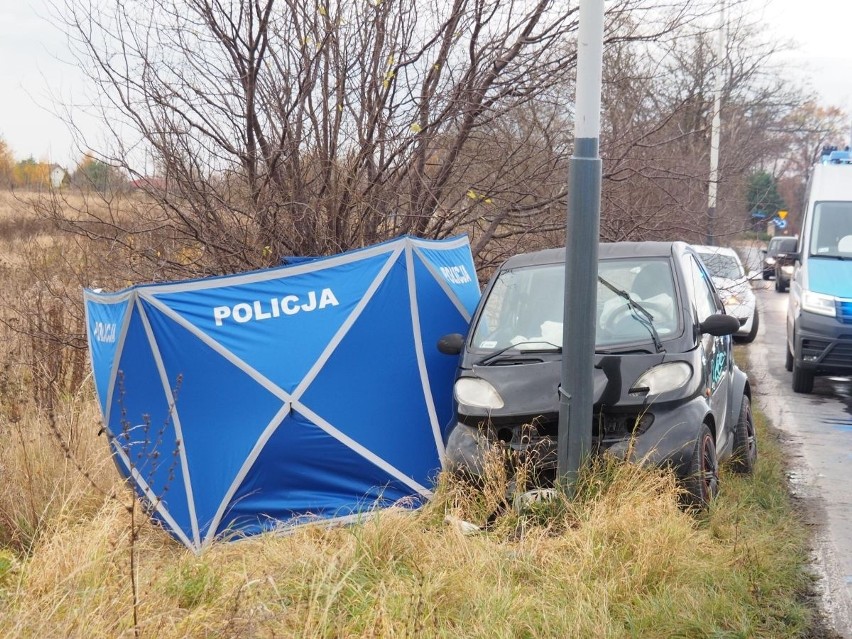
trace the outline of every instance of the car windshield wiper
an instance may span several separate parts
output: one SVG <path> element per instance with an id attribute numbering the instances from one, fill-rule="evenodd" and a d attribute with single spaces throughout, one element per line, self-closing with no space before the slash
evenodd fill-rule
<path id="1" fill-rule="evenodd" d="M 663 347 L 659 335 L 653 324 L 654 317 L 650 312 L 637 302 L 625 291 L 615 286 L 599 275 L 597 280 L 617 295 L 625 299 L 632 315 L 644 326 L 647 328 L 652 338 L 657 353 L 663 352 Z"/>
<path id="2" fill-rule="evenodd" d="M 512 344 L 497 351 L 483 358 L 476 365 L 486 366 L 497 359 L 506 352 L 513 349 L 518 350 L 518 354 L 548 352 L 562 353 L 562 347 L 545 340 L 528 340 Z M 525 349 L 520 349 L 517 347 L 523 344 L 539 344 L 548 345 L 553 348 Z"/>

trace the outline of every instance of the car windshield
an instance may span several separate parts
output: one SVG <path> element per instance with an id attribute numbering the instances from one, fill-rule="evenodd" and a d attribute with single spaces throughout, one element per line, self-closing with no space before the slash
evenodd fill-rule
<path id="1" fill-rule="evenodd" d="M 852 258 L 852 202 L 818 202 L 815 206 L 812 220 L 810 250 L 811 254 L 824 257 Z"/>
<path id="2" fill-rule="evenodd" d="M 518 350 L 557 351 L 561 348 L 563 328 L 564 264 L 550 264 L 517 268 L 501 272 L 491 289 L 473 333 L 472 346 L 479 350 L 497 351 L 514 347 Z M 602 259 L 599 264 L 599 277 L 606 281 L 597 283 L 596 347 L 602 350 L 614 345 L 642 343 L 653 347 L 655 339 L 663 339 L 676 333 L 679 327 L 675 289 L 670 263 L 667 259 L 630 259 Z M 650 321 L 642 309 L 650 315 Z"/>
<path id="3" fill-rule="evenodd" d="M 744 277 L 745 274 L 741 265 L 737 258 L 731 255 L 720 253 L 715 253 L 701 252 L 699 255 L 712 276 L 734 280 Z"/>
<path id="4" fill-rule="evenodd" d="M 784 238 L 777 240 L 771 240 L 769 245 L 768 254 L 770 256 L 776 256 L 781 253 L 795 252 L 797 243 L 797 239 L 793 237 L 788 238 Z"/>

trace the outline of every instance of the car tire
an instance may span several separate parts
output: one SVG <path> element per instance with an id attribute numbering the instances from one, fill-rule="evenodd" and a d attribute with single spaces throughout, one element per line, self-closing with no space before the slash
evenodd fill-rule
<path id="1" fill-rule="evenodd" d="M 759 314 L 757 308 L 755 309 L 752 321 L 752 325 L 749 333 L 738 338 L 742 343 L 749 343 L 753 342 L 756 337 L 758 331 L 759 325 Z"/>
<path id="2" fill-rule="evenodd" d="M 763 281 L 764 280 L 768 280 L 770 279 L 770 275 L 764 270 L 762 274 Z"/>
<path id="3" fill-rule="evenodd" d="M 757 457 L 757 446 L 756 433 L 750 406 L 750 400 L 744 394 L 738 420 L 734 430 L 732 461 L 732 468 L 736 473 L 749 474 L 753 472 Z"/>
<path id="4" fill-rule="evenodd" d="M 794 392 L 799 393 L 808 394 L 812 392 L 814 383 L 814 375 L 813 371 L 802 368 L 798 361 L 794 359 L 792 366 L 792 388 Z"/>
<path id="5" fill-rule="evenodd" d="M 686 492 L 685 499 L 688 504 L 699 509 L 704 508 L 711 502 L 718 492 L 718 462 L 715 443 L 712 433 L 706 424 L 702 424 L 691 455 L 686 471 L 686 477 L 683 483 Z"/>
<path id="6" fill-rule="evenodd" d="M 792 353 L 789 348 L 785 341 L 785 368 L 788 372 L 793 370 L 793 357 Z"/>

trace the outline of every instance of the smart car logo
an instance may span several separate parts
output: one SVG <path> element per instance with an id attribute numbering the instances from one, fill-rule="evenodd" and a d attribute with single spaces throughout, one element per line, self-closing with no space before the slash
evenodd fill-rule
<path id="1" fill-rule="evenodd" d="M 329 306 L 337 306 L 339 303 L 331 288 L 325 288 L 320 292 L 310 291 L 303 297 L 291 294 L 280 298 L 271 298 L 265 301 L 259 300 L 238 303 L 232 306 L 216 306 L 212 311 L 216 326 L 222 326 L 225 320 L 229 319 L 240 324 L 285 316 L 291 316 L 301 312 L 310 312 L 323 309 Z"/>

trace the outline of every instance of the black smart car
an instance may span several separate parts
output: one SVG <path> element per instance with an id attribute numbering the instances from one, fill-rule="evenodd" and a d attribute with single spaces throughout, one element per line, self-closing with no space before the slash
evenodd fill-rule
<path id="1" fill-rule="evenodd" d="M 751 389 L 746 375 L 733 363 L 731 339 L 740 323 L 726 313 L 709 276 L 695 251 L 684 242 L 600 244 L 597 295 L 597 323 L 592 434 L 594 451 L 673 466 L 693 503 L 704 504 L 717 492 L 719 460 L 733 457 L 736 471 L 751 472 L 756 459 L 757 447 L 750 406 Z M 539 481 L 550 482 L 555 478 L 561 356 L 565 249 L 553 249 L 515 256 L 504 263 L 490 280 L 473 318 L 468 336 L 447 335 L 438 344 L 443 353 L 461 355 L 454 390 L 456 413 L 446 432 L 446 459 L 451 470 L 477 475 L 482 473 L 485 452 L 496 446 L 511 452 L 514 459 L 535 458 Z"/>

